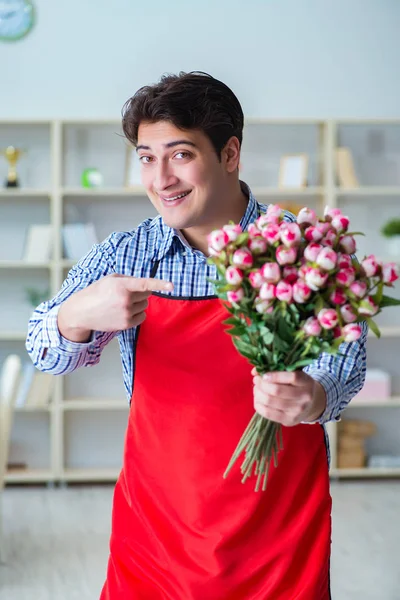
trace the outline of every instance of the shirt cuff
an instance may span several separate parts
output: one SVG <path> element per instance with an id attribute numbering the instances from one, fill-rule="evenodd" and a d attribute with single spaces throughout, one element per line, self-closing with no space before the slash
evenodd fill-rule
<path id="1" fill-rule="evenodd" d="M 96 338 L 96 333 L 98 332 L 92 331 L 89 342 L 76 342 L 68 340 L 62 336 L 58 328 L 58 313 L 61 305 L 57 305 L 50 310 L 43 318 L 42 341 L 43 348 L 57 349 L 57 351 L 71 355 L 72 354 L 80 354 L 84 348 L 92 345 Z"/>
<path id="2" fill-rule="evenodd" d="M 315 370 L 311 369 L 309 370 L 305 370 L 311 377 L 322 385 L 326 394 L 326 407 L 322 415 L 314 421 L 306 422 L 304 423 L 313 424 L 324 424 L 330 421 L 340 421 L 340 400 L 343 392 L 341 384 L 334 375 L 329 372 L 318 369 Z"/>

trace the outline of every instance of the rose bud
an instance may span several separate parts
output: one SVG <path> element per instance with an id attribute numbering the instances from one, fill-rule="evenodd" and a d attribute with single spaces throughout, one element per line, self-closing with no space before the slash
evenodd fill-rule
<path id="1" fill-rule="evenodd" d="M 344 341 L 347 342 L 353 342 L 357 340 L 361 337 L 362 333 L 362 329 L 360 325 L 356 324 L 346 324 L 342 329 L 342 336 L 344 337 Z"/>
<path id="2" fill-rule="evenodd" d="M 315 225 L 317 222 L 317 216 L 314 210 L 310 209 L 311 208 L 303 207 L 299 212 L 297 216 L 297 222 L 300 226 L 300 224 L 304 224 Z"/>
<path id="3" fill-rule="evenodd" d="M 311 317 L 306 320 L 306 321 L 303 326 L 303 329 L 307 336 L 319 336 L 321 333 L 322 328 L 317 318 L 315 317 Z"/>
<path id="4" fill-rule="evenodd" d="M 364 315 L 371 316 L 375 315 L 378 311 L 378 307 L 371 296 L 368 296 L 363 299 L 360 302 L 358 309 L 359 314 Z"/>
<path id="5" fill-rule="evenodd" d="M 297 256 L 297 251 L 295 247 L 290 247 L 290 248 L 280 245 L 276 250 L 276 258 L 277 262 L 281 265 L 293 264 L 296 260 Z"/>
<path id="6" fill-rule="evenodd" d="M 331 230 L 331 226 L 330 223 L 326 222 L 318 222 L 316 225 L 317 231 L 323 235 L 321 236 L 325 236 L 327 233 L 327 232 Z"/>
<path id="7" fill-rule="evenodd" d="M 349 268 L 347 267 L 352 267 L 352 260 L 350 255 L 341 253 L 338 253 L 337 267 L 340 269 Z"/>
<path id="8" fill-rule="evenodd" d="M 250 224 L 247 229 L 247 233 L 248 232 L 250 237 L 257 237 L 261 236 L 261 232 L 259 228 L 257 227 L 256 223 L 250 223 Z"/>
<path id="9" fill-rule="evenodd" d="M 232 290 L 227 292 L 227 298 L 228 302 L 237 304 L 241 302 L 242 301 L 245 295 L 243 288 L 239 288 L 236 290 Z"/>
<path id="10" fill-rule="evenodd" d="M 272 283 L 268 283 L 266 282 L 262 284 L 262 285 L 259 292 L 259 297 L 263 300 L 269 300 L 267 301 L 273 300 L 276 296 L 276 286 Z"/>
<path id="11" fill-rule="evenodd" d="M 328 247 L 324 247 L 318 255 L 316 261 L 319 266 L 325 270 L 330 271 L 334 269 L 336 265 L 337 259 L 337 255 L 335 251 Z"/>
<path id="12" fill-rule="evenodd" d="M 387 263 L 382 266 L 382 279 L 383 283 L 387 284 L 391 284 L 393 283 L 399 278 L 398 267 L 399 266 L 394 263 Z"/>
<path id="13" fill-rule="evenodd" d="M 266 215 L 271 223 L 278 223 L 281 219 L 281 217 L 283 214 L 282 208 L 277 205 L 271 204 L 267 207 Z"/>
<path id="14" fill-rule="evenodd" d="M 340 313 L 343 319 L 346 323 L 351 323 L 357 320 L 358 316 L 358 315 L 354 308 L 349 303 L 340 307 Z"/>
<path id="15" fill-rule="evenodd" d="M 261 272 L 264 280 L 270 283 L 277 283 L 281 278 L 281 274 L 279 266 L 277 263 L 265 263 L 261 268 Z"/>
<path id="16" fill-rule="evenodd" d="M 255 310 L 261 314 L 265 314 L 269 312 L 272 307 L 270 302 L 266 300 L 260 299 L 262 298 L 257 297 L 254 302 Z"/>
<path id="17" fill-rule="evenodd" d="M 331 293 L 330 298 L 330 302 L 333 304 L 338 305 L 342 305 L 346 303 L 347 299 L 346 295 L 342 289 L 338 288 Z"/>
<path id="18" fill-rule="evenodd" d="M 298 271 L 296 267 L 292 266 L 285 266 L 283 270 L 283 277 L 287 282 L 292 284 L 297 281 L 298 277 Z"/>
<path id="19" fill-rule="evenodd" d="M 256 224 L 259 230 L 261 231 L 270 224 L 271 224 L 271 222 L 267 215 L 268 214 L 263 214 L 256 220 Z"/>
<path id="20" fill-rule="evenodd" d="M 314 291 L 318 291 L 322 287 L 324 286 L 328 278 L 328 273 L 323 273 L 320 269 L 316 268 L 312 268 L 305 274 L 305 281 L 309 288 Z"/>
<path id="21" fill-rule="evenodd" d="M 324 210 L 324 216 L 327 221 L 331 221 L 334 217 L 343 215 L 342 214 L 342 211 L 338 208 L 329 208 L 327 205 Z"/>
<path id="22" fill-rule="evenodd" d="M 269 245 L 272 245 L 279 241 L 280 241 L 280 229 L 279 225 L 271 223 L 265 227 L 263 228 L 262 233 L 263 238 L 265 238 Z"/>
<path id="23" fill-rule="evenodd" d="M 307 260 L 311 262 L 316 262 L 317 258 L 323 247 L 321 244 L 317 243 L 310 243 L 305 247 L 304 252 L 304 256 Z"/>
<path id="24" fill-rule="evenodd" d="M 331 224 L 332 226 L 336 231 L 338 233 L 346 232 L 348 228 L 350 222 L 348 217 L 341 215 L 335 215 L 332 219 Z"/>
<path id="25" fill-rule="evenodd" d="M 293 288 L 293 298 L 295 302 L 301 304 L 306 302 L 309 298 L 311 294 L 311 290 L 304 281 L 300 279 L 294 283 Z"/>
<path id="26" fill-rule="evenodd" d="M 338 323 L 338 317 L 335 309 L 324 308 L 320 310 L 317 316 L 319 322 L 324 329 L 333 329 Z"/>
<path id="27" fill-rule="evenodd" d="M 378 272 L 379 268 L 379 264 L 375 256 L 374 255 L 370 255 L 361 262 L 361 266 L 365 273 L 366 277 L 371 277 L 375 276 Z"/>
<path id="28" fill-rule="evenodd" d="M 342 337 L 342 331 L 340 326 L 338 326 L 332 329 L 334 338 L 338 338 Z"/>
<path id="29" fill-rule="evenodd" d="M 302 234 L 300 229 L 297 223 L 287 223 L 285 222 L 280 225 L 280 238 L 283 244 L 288 247 L 292 247 L 300 242 Z"/>
<path id="30" fill-rule="evenodd" d="M 252 254 L 250 250 L 246 248 L 238 248 L 234 253 L 232 259 L 234 265 L 241 268 L 250 268 L 253 264 L 253 258 Z"/>
<path id="31" fill-rule="evenodd" d="M 235 241 L 242 232 L 242 227 L 238 224 L 228 224 L 223 227 L 223 231 L 228 235 L 229 239 L 230 242 Z"/>
<path id="32" fill-rule="evenodd" d="M 334 230 L 330 229 L 326 234 L 322 240 L 322 244 L 332 247 L 335 246 L 337 240 L 337 236 Z"/>
<path id="33" fill-rule="evenodd" d="M 278 300 L 290 303 L 292 301 L 293 293 L 293 286 L 285 281 L 282 280 L 277 284 L 276 289 L 276 297 Z"/>
<path id="34" fill-rule="evenodd" d="M 231 285 L 239 285 L 243 280 L 244 276 L 243 271 L 242 271 L 236 267 L 230 266 L 226 269 L 225 275 L 226 281 Z"/>
<path id="35" fill-rule="evenodd" d="M 265 239 L 260 236 L 258 236 L 249 240 L 248 245 L 249 248 L 254 255 L 259 255 L 265 253 L 267 248 L 267 243 Z"/>
<path id="36" fill-rule="evenodd" d="M 356 250 L 356 242 L 353 236 L 349 235 L 345 235 L 340 237 L 339 242 L 340 247 L 345 253 L 350 254 L 354 254 Z"/>
<path id="37" fill-rule="evenodd" d="M 311 226 L 306 229 L 304 233 L 305 239 L 309 242 L 318 242 L 322 239 L 323 235 L 315 226 Z"/>
<path id="38" fill-rule="evenodd" d="M 219 252 L 225 248 L 229 242 L 229 237 L 227 233 L 223 230 L 214 230 L 209 234 L 207 238 L 209 250 L 210 252 L 213 251 Z"/>
<path id="39" fill-rule="evenodd" d="M 367 294 L 368 288 L 367 283 L 364 281 L 357 280 L 352 283 L 349 288 L 352 293 L 358 298 L 362 298 Z"/>
<path id="40" fill-rule="evenodd" d="M 352 284 L 355 278 L 355 269 L 352 267 L 348 267 L 350 268 L 340 269 L 335 276 L 336 280 L 336 281 L 339 285 L 347 287 L 351 285 Z"/>
<path id="41" fill-rule="evenodd" d="M 248 277 L 251 285 L 254 289 L 259 289 L 265 281 L 264 277 L 262 275 L 261 270 L 256 270 L 258 271 L 253 271 L 249 273 Z"/>
<path id="42" fill-rule="evenodd" d="M 298 270 L 299 277 L 303 279 L 305 279 L 305 278 L 307 274 L 313 267 L 309 265 L 305 264 L 303 264 Z"/>

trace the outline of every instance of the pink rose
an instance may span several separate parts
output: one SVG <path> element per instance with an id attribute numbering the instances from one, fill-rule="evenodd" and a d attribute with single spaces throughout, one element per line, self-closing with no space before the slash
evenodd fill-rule
<path id="1" fill-rule="evenodd" d="M 358 316 L 357 313 L 353 307 L 349 303 L 340 307 L 340 313 L 343 319 L 346 323 L 351 323 L 357 320 Z"/>
<path id="2" fill-rule="evenodd" d="M 378 272 L 379 268 L 379 264 L 375 256 L 374 255 L 370 255 L 361 262 L 361 266 L 363 269 L 367 277 L 371 277 L 375 276 Z"/>
<path id="3" fill-rule="evenodd" d="M 297 255 L 297 251 L 295 247 L 291 247 L 289 248 L 285 246 L 281 245 L 276 249 L 276 258 L 277 262 L 281 265 L 285 265 L 292 264 L 296 261 Z"/>
<path id="4" fill-rule="evenodd" d="M 362 333 L 362 329 L 360 325 L 356 324 L 346 324 L 342 329 L 342 335 L 344 338 L 344 342 L 353 342 L 357 340 L 361 337 Z"/>
<path id="5" fill-rule="evenodd" d="M 317 318 L 315 317 L 311 317 L 306 320 L 306 321 L 303 326 L 303 329 L 307 336 L 319 336 L 321 333 L 322 329 L 320 324 Z"/>
<path id="6" fill-rule="evenodd" d="M 304 224 L 315 225 L 317 222 L 317 216 L 314 210 L 310 209 L 311 208 L 303 207 L 299 212 L 297 216 L 297 222 L 300 226 L 300 224 Z"/>
<path id="7" fill-rule="evenodd" d="M 299 277 L 303 279 L 305 279 L 305 278 L 307 274 L 313 267 L 309 265 L 305 264 L 303 264 L 298 270 Z"/>
<path id="8" fill-rule="evenodd" d="M 322 236 L 324 236 L 328 233 L 327 232 L 331 230 L 331 226 L 330 223 L 326 222 L 318 222 L 316 225 L 316 227 L 319 233 L 321 233 Z"/>
<path id="9" fill-rule="evenodd" d="M 355 278 L 355 269 L 352 267 L 348 267 L 350 268 L 340 269 L 335 276 L 336 280 L 336 281 L 339 285 L 347 287 L 351 285 L 353 282 Z"/>
<path id="10" fill-rule="evenodd" d="M 367 294 L 368 288 L 366 282 L 357 280 L 359 281 L 354 281 L 350 286 L 350 291 L 358 298 L 362 298 Z"/>
<path id="11" fill-rule="evenodd" d="M 262 275 L 261 269 L 256 271 L 253 271 L 249 273 L 249 279 L 251 286 L 255 289 L 259 289 L 265 281 L 264 277 Z"/>
<path id="12" fill-rule="evenodd" d="M 346 232 L 348 228 L 350 222 L 348 217 L 341 215 L 334 215 L 332 219 L 331 224 L 332 226 L 336 231 L 338 233 Z"/>
<path id="13" fill-rule="evenodd" d="M 223 227 L 223 231 L 228 235 L 229 239 L 229 241 L 235 241 L 242 232 L 242 227 L 238 224 L 228 224 Z"/>
<path id="14" fill-rule="evenodd" d="M 327 205 L 324 210 L 324 216 L 327 221 L 331 221 L 334 217 L 343 215 L 342 214 L 342 211 L 338 208 L 329 208 Z"/>
<path id="15" fill-rule="evenodd" d="M 338 327 L 333 328 L 333 332 L 334 338 L 337 338 L 342 337 L 342 331 L 340 326 L 336 326 Z"/>
<path id="16" fill-rule="evenodd" d="M 265 239 L 260 236 L 258 236 L 249 240 L 248 244 L 249 248 L 253 254 L 258 255 L 265 253 L 267 248 L 267 243 Z"/>
<path id="17" fill-rule="evenodd" d="M 302 236 L 300 228 L 297 223 L 289 223 L 283 222 L 280 226 L 280 238 L 283 244 L 288 247 L 292 247 L 300 242 Z"/>
<path id="18" fill-rule="evenodd" d="M 338 317 L 335 309 L 324 308 L 320 310 L 317 316 L 319 322 L 324 329 L 333 329 L 338 323 Z"/>
<path id="19" fill-rule="evenodd" d="M 279 225 L 271 223 L 262 229 L 262 234 L 263 238 L 265 238 L 269 245 L 273 245 L 274 244 L 280 240 L 280 229 Z"/>
<path id="20" fill-rule="evenodd" d="M 259 297 L 263 300 L 269 300 L 267 301 L 273 300 L 276 296 L 276 286 L 272 283 L 268 283 L 266 282 L 262 284 L 262 285 L 259 292 Z"/>
<path id="21" fill-rule="evenodd" d="M 347 267 L 352 267 L 352 260 L 350 255 L 341 253 L 338 253 L 338 257 L 337 266 L 340 269 L 349 268 Z"/>
<path id="22" fill-rule="evenodd" d="M 262 299 L 258 297 L 255 300 L 254 304 L 256 311 L 260 313 L 260 314 L 264 314 L 268 313 L 272 311 L 272 307 L 270 302 Z"/>
<path id="23" fill-rule="evenodd" d="M 328 273 L 324 273 L 318 268 L 312 268 L 305 274 L 305 281 L 309 288 L 314 291 L 317 291 L 324 286 L 328 278 Z"/>
<path id="24" fill-rule="evenodd" d="M 371 296 L 368 296 L 363 299 L 360 302 L 358 309 L 359 314 L 364 315 L 371 316 L 375 315 L 378 311 L 378 307 Z"/>
<path id="25" fill-rule="evenodd" d="M 266 215 L 271 223 L 278 223 L 283 215 L 283 211 L 282 210 L 278 205 L 270 204 L 267 208 Z"/>
<path id="26" fill-rule="evenodd" d="M 256 224 L 259 230 L 261 231 L 270 224 L 272 223 L 267 214 L 263 214 L 256 220 Z"/>
<path id="27" fill-rule="evenodd" d="M 229 242 L 229 235 L 223 230 L 214 230 L 208 235 L 207 239 L 210 254 L 212 251 L 219 252 L 225 248 Z"/>
<path id="28" fill-rule="evenodd" d="M 250 250 L 246 248 L 238 248 L 234 253 L 232 259 L 233 264 L 240 268 L 250 268 L 253 264 L 253 258 L 252 254 Z"/>
<path id="29" fill-rule="evenodd" d="M 231 285 L 239 285 L 243 280 L 244 275 L 242 271 L 236 267 L 230 266 L 226 269 L 225 277 L 227 282 Z"/>
<path id="30" fill-rule="evenodd" d="M 318 228 L 314 226 L 311 226 L 306 229 L 304 233 L 305 239 L 309 242 L 318 242 L 322 239 L 323 235 L 318 229 Z"/>
<path id="31" fill-rule="evenodd" d="M 339 243 L 340 247 L 345 253 L 350 254 L 354 254 L 356 250 L 356 242 L 353 236 L 351 235 L 344 235 L 339 238 Z"/>
<path id="32" fill-rule="evenodd" d="M 342 305 L 346 303 L 347 299 L 346 295 L 342 289 L 338 288 L 338 289 L 334 290 L 330 296 L 330 300 L 332 304 L 338 305 Z"/>
<path id="33" fill-rule="evenodd" d="M 335 268 L 337 260 L 337 255 L 335 251 L 328 247 L 324 247 L 318 255 L 316 261 L 319 266 L 323 269 L 329 271 L 333 270 Z"/>
<path id="34" fill-rule="evenodd" d="M 283 270 L 283 278 L 289 283 L 293 284 L 298 278 L 298 271 L 296 267 L 292 266 L 285 266 Z"/>
<path id="35" fill-rule="evenodd" d="M 292 285 L 283 280 L 280 280 L 276 287 L 276 297 L 278 300 L 290 303 L 292 300 L 293 294 L 293 290 Z"/>
<path id="36" fill-rule="evenodd" d="M 243 299 L 245 295 L 243 288 L 239 288 L 236 290 L 228 291 L 227 294 L 227 298 L 228 302 L 236 304 L 240 303 Z"/>
<path id="37" fill-rule="evenodd" d="M 322 241 L 323 244 L 327 246 L 333 247 L 336 243 L 337 235 L 333 229 L 330 229 L 325 235 Z"/>
<path id="38" fill-rule="evenodd" d="M 257 226 L 256 223 L 251 223 L 248 227 L 247 231 L 248 231 L 250 237 L 257 237 L 261 235 L 261 231 L 260 230 Z"/>
<path id="39" fill-rule="evenodd" d="M 303 280 L 300 279 L 294 283 L 293 288 L 293 298 L 295 302 L 301 304 L 306 302 L 309 298 L 311 294 L 311 290 Z"/>
<path id="40" fill-rule="evenodd" d="M 277 283 L 281 278 L 281 274 L 279 266 L 277 263 L 265 263 L 261 268 L 261 272 L 264 280 L 270 283 Z"/>
<path id="41" fill-rule="evenodd" d="M 399 277 L 398 265 L 394 263 L 387 263 L 382 266 L 382 281 L 386 284 L 390 284 L 395 282 Z"/>
<path id="42" fill-rule="evenodd" d="M 304 252 L 304 256 L 307 260 L 311 262 L 316 262 L 317 258 L 323 247 L 321 244 L 317 243 L 310 243 L 305 247 Z"/>

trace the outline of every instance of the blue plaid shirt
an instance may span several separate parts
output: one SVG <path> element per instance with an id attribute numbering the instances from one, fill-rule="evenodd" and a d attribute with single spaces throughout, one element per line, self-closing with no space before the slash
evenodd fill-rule
<path id="1" fill-rule="evenodd" d="M 190 247 L 180 234 L 166 225 L 159 216 L 145 221 L 132 231 L 112 233 L 107 239 L 92 248 L 70 271 L 59 292 L 54 298 L 39 305 L 30 318 L 26 346 L 35 366 L 42 371 L 54 374 L 67 374 L 82 366 L 91 366 L 98 363 L 103 349 L 113 337 L 118 336 L 122 361 L 124 382 L 127 398 L 131 398 L 133 383 L 135 329 L 110 333 L 94 332 L 89 343 L 78 343 L 69 341 L 60 335 L 57 324 L 57 316 L 60 305 L 75 292 L 84 288 L 103 277 L 113 273 L 138 277 L 149 277 L 153 263 L 161 260 L 156 277 L 174 282 L 173 294 L 180 296 L 207 296 L 215 293 L 207 278 L 217 279 L 216 266 L 207 264 L 206 256 L 201 252 Z M 341 356 L 334 357 L 324 353 L 312 364 L 303 369 L 323 385 L 327 396 L 327 407 L 319 422 L 323 424 L 331 420 L 338 420 L 342 411 L 353 397 L 363 386 L 366 368 L 366 342 L 367 329 L 365 325 L 362 336 L 357 342 L 342 344 L 340 350 Z M 261 212 L 265 212 L 266 206 L 258 203 L 246 185 L 242 184 L 249 198 L 247 209 L 241 221 L 243 230 L 256 219 Z M 292 222 L 295 218 L 291 213 L 286 213 L 285 219 Z"/>

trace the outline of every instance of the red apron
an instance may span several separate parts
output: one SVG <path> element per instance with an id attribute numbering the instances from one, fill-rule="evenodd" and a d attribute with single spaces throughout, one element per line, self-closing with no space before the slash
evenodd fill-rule
<path id="1" fill-rule="evenodd" d="M 280 452 L 278 469 L 270 469 L 267 491 L 254 492 L 254 479 L 241 483 L 240 459 L 225 480 L 223 474 L 240 437 L 254 412 L 251 366 L 236 350 L 222 323 L 228 314 L 218 298 L 184 299 L 154 295 L 150 299 L 146 322 L 141 325 L 137 343 L 134 389 L 125 443 L 123 468 L 115 488 L 109 566 L 101 600 L 329 600 L 329 569 L 331 522 L 331 503 L 326 449 L 323 428 L 318 425 L 302 425 L 283 429 L 284 450 Z"/>

